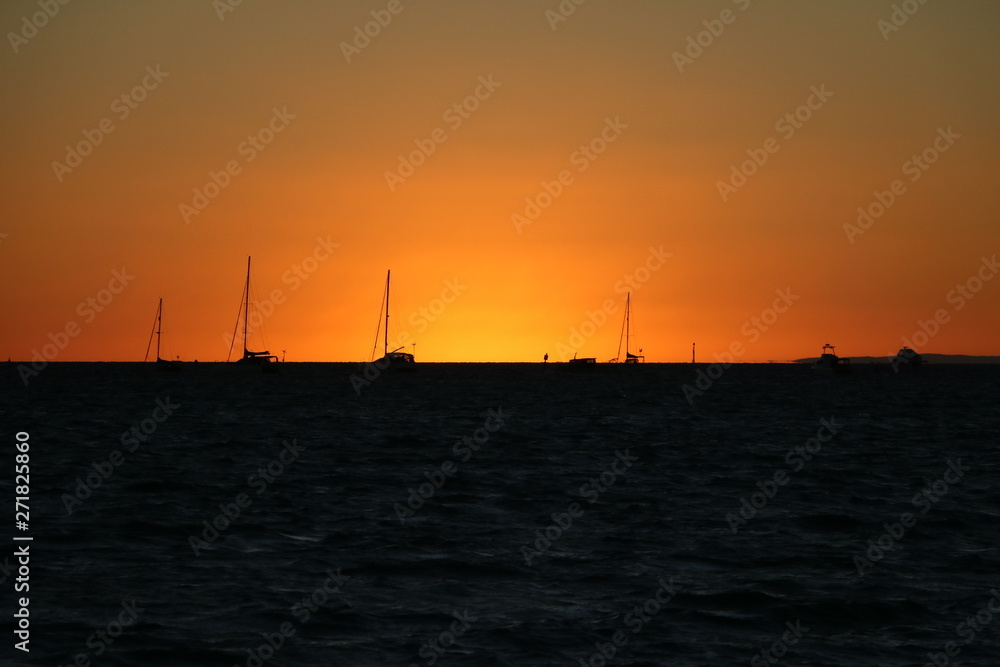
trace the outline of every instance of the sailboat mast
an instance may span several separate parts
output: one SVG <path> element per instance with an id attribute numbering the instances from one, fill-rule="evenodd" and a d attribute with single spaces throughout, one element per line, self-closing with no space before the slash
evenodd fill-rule
<path id="1" fill-rule="evenodd" d="M 386 316 L 384 338 L 384 356 L 388 354 L 388 335 L 389 313 L 389 305 L 390 283 L 391 270 L 387 270 L 386 295 L 385 294 Z"/>
<path id="2" fill-rule="evenodd" d="M 626 360 L 629 356 L 629 348 L 630 326 L 629 320 L 630 318 L 630 291 L 627 295 L 626 308 L 625 315 L 626 313 Z"/>
<path id="3" fill-rule="evenodd" d="M 243 342 L 244 356 L 246 356 L 247 348 L 247 333 L 248 317 L 249 297 L 250 275 L 250 269 L 251 257 L 248 255 L 247 273 L 245 287 L 244 319 L 243 328 Z"/>
<path id="4" fill-rule="evenodd" d="M 162 298 L 160 298 L 159 302 L 157 318 L 157 342 L 156 357 L 159 362 L 160 356 L 160 341 L 162 325 Z"/>

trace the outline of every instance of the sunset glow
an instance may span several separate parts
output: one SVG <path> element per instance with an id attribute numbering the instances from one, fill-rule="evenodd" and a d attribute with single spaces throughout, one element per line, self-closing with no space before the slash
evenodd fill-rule
<path id="1" fill-rule="evenodd" d="M 249 255 L 270 351 L 291 361 L 356 361 L 371 355 L 387 268 L 393 271 L 390 338 L 415 344 L 417 361 L 561 361 L 574 354 L 606 361 L 616 354 L 627 292 L 631 294 L 634 342 L 650 362 L 689 362 L 692 342 L 706 361 L 740 343 L 747 363 L 816 356 L 828 341 L 844 356 L 892 354 L 907 341 L 922 353 L 1000 355 L 996 331 L 1000 294 L 996 174 L 1000 5 L 984 2 L 693 2 L 471 2 L 445 1 L 68 3 L 49 16 L 38 2 L 16 0 L 0 7 L 7 42 L 1 78 L 8 100 L 3 136 L 0 313 L 0 355 L 15 359 L 140 361 L 162 296 L 164 356 L 225 361 L 237 314 Z"/>

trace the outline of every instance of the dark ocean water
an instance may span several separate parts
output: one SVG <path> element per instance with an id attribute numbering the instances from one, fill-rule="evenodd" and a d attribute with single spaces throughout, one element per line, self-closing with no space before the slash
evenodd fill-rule
<path id="1" fill-rule="evenodd" d="M 670 364 L 572 370 L 563 365 L 427 364 L 410 374 L 387 374 L 355 393 L 349 364 L 288 364 L 276 375 L 234 366 L 189 363 L 181 373 L 162 373 L 140 364 L 52 364 L 25 388 L 11 365 L 3 368 L 1 413 L 6 443 L 0 493 L 13 499 L 13 433 L 30 432 L 31 496 L 30 655 L 12 648 L 13 576 L 0 571 L 5 633 L 0 662 L 13 665 L 462 665 L 849 665 L 1000 664 L 1000 556 L 1000 366 L 933 366 L 899 375 L 860 367 L 850 376 L 824 375 L 793 365 L 734 365 L 689 403 L 682 386 L 695 380 L 695 366 Z M 9 507 L 0 559 L 13 559 L 13 507 Z"/>

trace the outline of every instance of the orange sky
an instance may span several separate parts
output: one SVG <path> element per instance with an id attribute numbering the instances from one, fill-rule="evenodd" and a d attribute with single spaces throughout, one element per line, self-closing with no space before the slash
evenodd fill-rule
<path id="1" fill-rule="evenodd" d="M 14 0 L 0 4 L 0 24 L 7 36 L 0 79 L 6 97 L 0 190 L 6 211 L 0 223 L 0 356 L 23 360 L 47 348 L 55 360 L 142 360 L 159 296 L 164 298 L 164 354 L 184 359 L 225 360 L 243 285 L 246 257 L 253 255 L 255 288 L 282 301 L 264 323 L 271 351 L 295 361 L 348 361 L 369 358 L 387 268 L 393 269 L 393 336 L 410 335 L 419 361 L 533 361 L 576 354 L 607 360 L 616 354 L 626 291 L 631 288 L 635 339 L 649 361 L 686 361 L 696 340 L 701 361 L 739 341 L 745 362 L 814 357 L 828 341 L 844 356 L 890 354 L 908 337 L 921 352 L 1000 354 L 996 332 L 1000 285 L 990 260 L 1000 249 L 996 196 L 1000 4 L 985 1 L 903 2 L 914 14 L 894 14 L 891 1 L 588 1 L 560 21 L 558 0 L 346 2 L 246 0 L 228 12 L 226 1 L 69 3 L 48 18 L 37 2 Z M 867 229 L 855 228 L 859 207 L 871 208 L 878 191 L 896 200 Z M 719 189 L 752 154 L 762 162 L 737 188 Z M 224 184 L 197 215 L 191 209 L 213 174 Z M 386 22 L 363 48 L 345 46 L 378 17 Z M 386 179 L 420 145 L 412 176 Z M 912 337 L 936 313 L 941 322 L 925 340 Z M 784 313 L 768 312 L 785 289 L 794 296 Z M 586 326 L 610 300 L 615 307 L 602 326 Z M 527 197 L 546 205 L 527 225 Z M 924 170 L 909 161 L 926 150 L 935 161 Z M 101 293 L 124 267 L 128 284 Z M 111 300 L 98 313 L 87 298 Z M 82 143 L 80 162 L 66 152 Z"/>

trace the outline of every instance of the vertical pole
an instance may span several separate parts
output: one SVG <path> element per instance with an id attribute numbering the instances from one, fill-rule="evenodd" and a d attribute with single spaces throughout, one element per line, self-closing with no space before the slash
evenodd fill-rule
<path id="1" fill-rule="evenodd" d="M 157 352 L 156 350 L 157 362 L 160 358 L 160 340 L 162 325 L 162 299 L 160 297 L 159 302 L 157 320 Z"/>
<path id="2" fill-rule="evenodd" d="M 629 352 L 629 348 L 630 326 L 629 322 L 630 310 L 630 291 L 627 295 L 626 312 L 626 361 L 628 360 Z"/>
<path id="3" fill-rule="evenodd" d="M 389 313 L 390 304 L 389 303 L 391 270 L 387 270 L 386 297 L 385 296 L 386 312 L 386 316 L 384 336 L 384 356 L 387 356 L 388 350 L 387 348 L 388 344 L 388 335 Z"/>
<path id="4" fill-rule="evenodd" d="M 248 255 L 247 274 L 245 288 L 244 320 L 243 327 L 243 357 L 246 357 L 247 351 L 247 335 L 248 317 L 249 297 L 250 267 L 251 257 Z"/>

